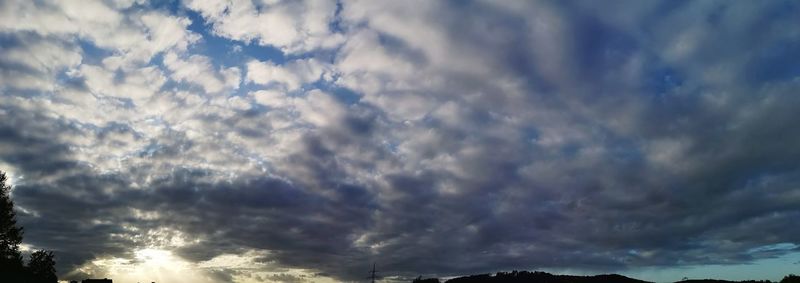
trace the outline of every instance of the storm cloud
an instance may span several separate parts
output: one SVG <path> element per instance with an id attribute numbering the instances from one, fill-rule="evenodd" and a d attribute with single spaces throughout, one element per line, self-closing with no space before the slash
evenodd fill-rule
<path id="1" fill-rule="evenodd" d="M 800 230 L 800 129 L 800 95 L 800 4 L 789 1 L 388 1 L 245 1 L 184 1 L 165 4 L 142 1 L 2 1 L 0 12 L 0 168 L 12 176 L 14 199 L 28 246 L 55 250 L 62 279 L 109 275 L 113 259 L 131 265 L 148 260 L 148 251 L 163 251 L 188 264 L 210 282 L 359 280 L 376 260 L 389 277 L 446 276 L 513 269 L 634 270 L 638 268 L 747 263 L 798 252 Z"/>

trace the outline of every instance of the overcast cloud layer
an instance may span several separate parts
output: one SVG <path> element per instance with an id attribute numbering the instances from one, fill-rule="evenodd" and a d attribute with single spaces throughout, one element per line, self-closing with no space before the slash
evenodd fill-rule
<path id="1" fill-rule="evenodd" d="M 442 276 L 514 269 L 632 270 L 636 268 L 745 263 L 800 251 L 800 110 L 800 4 L 794 1 L 307 1 L 184 1 L 165 5 L 140 1 L 8 1 L 0 3 L 0 169 L 12 175 L 19 223 L 24 226 L 26 247 L 55 249 L 61 278 L 103 277 L 155 258 L 174 260 L 193 270 L 195 282 L 356 280 L 363 278 L 375 260 L 385 276 Z"/>

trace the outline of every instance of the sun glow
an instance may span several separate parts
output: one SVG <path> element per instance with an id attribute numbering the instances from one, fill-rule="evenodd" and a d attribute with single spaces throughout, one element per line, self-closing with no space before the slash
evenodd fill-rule
<path id="1" fill-rule="evenodd" d="M 202 272 L 198 272 L 197 267 L 193 264 L 175 255 L 169 250 L 147 248 L 135 251 L 132 259 L 120 258 L 106 258 L 94 260 L 89 264 L 80 269 L 83 272 L 91 275 L 95 277 L 101 277 L 111 278 L 116 282 L 125 283 L 148 282 L 193 282 L 210 283 L 214 281 Z"/>
<path id="2" fill-rule="evenodd" d="M 331 283 L 336 281 L 328 277 L 316 275 L 314 271 L 271 266 L 267 263 L 256 261 L 268 253 L 252 251 L 241 254 L 223 254 L 206 261 L 195 263 L 187 261 L 176 255 L 170 250 L 154 248 L 145 248 L 134 251 L 130 258 L 108 257 L 94 260 L 78 269 L 77 273 L 73 273 L 71 277 L 80 277 L 82 273 L 94 278 L 110 278 L 116 283 L 159 282 L 182 282 L 213 283 L 220 282 L 219 278 L 214 277 L 222 272 L 232 276 L 227 279 L 239 283 L 272 282 L 284 282 L 289 278 L 319 282 Z M 233 273 L 226 273 L 232 270 L 238 271 Z"/>
<path id="3" fill-rule="evenodd" d="M 143 249 L 135 252 L 135 257 L 137 261 L 141 262 L 143 263 L 140 265 L 154 267 L 167 266 L 181 263 L 170 251 L 155 249 Z"/>

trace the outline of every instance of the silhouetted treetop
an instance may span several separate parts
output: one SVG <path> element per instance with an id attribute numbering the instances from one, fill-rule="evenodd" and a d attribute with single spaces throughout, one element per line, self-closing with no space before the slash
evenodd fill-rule
<path id="1" fill-rule="evenodd" d="M 786 276 L 779 282 L 782 283 L 800 283 L 800 276 L 798 276 L 794 274 L 791 274 Z"/>
<path id="2" fill-rule="evenodd" d="M 17 227 L 16 217 L 13 207 L 13 202 L 10 197 L 11 186 L 6 184 L 7 176 L 4 171 L 0 171 L 0 278 L 2 282 L 48 283 L 57 283 L 54 255 L 52 251 L 40 250 L 32 253 L 27 267 L 23 265 L 22 258 L 19 247 L 22 241 L 23 231 L 22 227 Z"/>
<path id="3" fill-rule="evenodd" d="M 23 230 L 17 226 L 16 217 L 13 207 L 13 202 L 10 197 L 11 186 L 6 184 L 7 176 L 5 172 L 0 171 L 0 271 L 8 271 L 18 269 L 22 267 L 22 257 L 19 250 L 19 246 L 22 241 Z"/>
<path id="4" fill-rule="evenodd" d="M 32 282 L 39 283 L 54 283 L 58 282 L 56 274 L 54 255 L 52 251 L 39 250 L 31 254 L 31 258 L 28 265 L 29 272 L 32 278 Z"/>

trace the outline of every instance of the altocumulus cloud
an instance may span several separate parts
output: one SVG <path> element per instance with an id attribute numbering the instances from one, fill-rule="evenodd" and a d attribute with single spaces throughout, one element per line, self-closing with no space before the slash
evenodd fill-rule
<path id="1" fill-rule="evenodd" d="M 586 1 L 189 1 L 166 4 L 143 1 L 11 1 L 0 3 L 0 168 L 14 176 L 14 196 L 30 247 L 56 250 L 62 278 L 114 275 L 113 269 L 159 258 L 179 261 L 208 282 L 356 280 L 378 259 L 384 274 L 403 278 L 423 274 L 443 276 L 518 268 L 610 270 L 751 262 L 796 251 L 800 232 L 800 132 L 797 128 L 800 82 L 800 5 L 790 1 L 617 1 L 609 3 Z"/>

